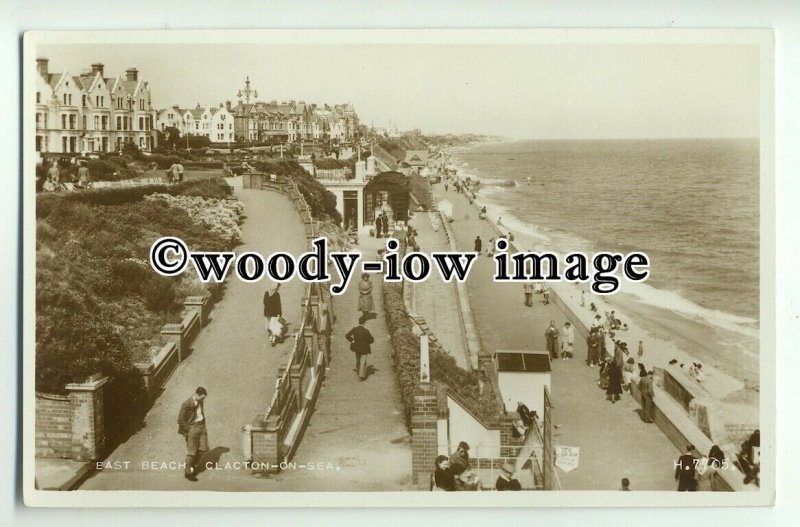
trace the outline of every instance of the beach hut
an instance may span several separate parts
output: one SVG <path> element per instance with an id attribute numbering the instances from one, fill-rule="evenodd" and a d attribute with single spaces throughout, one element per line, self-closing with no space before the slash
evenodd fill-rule
<path id="1" fill-rule="evenodd" d="M 497 350 L 493 358 L 498 376 L 498 383 L 506 411 L 516 413 L 518 402 L 523 402 L 531 411 L 535 411 L 540 419 L 544 414 L 544 387 L 551 388 L 551 365 L 548 351 L 512 350 Z"/>

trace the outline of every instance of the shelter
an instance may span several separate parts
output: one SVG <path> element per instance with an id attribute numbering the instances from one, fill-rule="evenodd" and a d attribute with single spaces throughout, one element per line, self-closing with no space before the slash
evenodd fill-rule
<path id="1" fill-rule="evenodd" d="M 511 412 L 516 412 L 518 402 L 522 402 L 532 411 L 536 411 L 540 419 L 544 414 L 544 387 L 551 388 L 551 366 L 548 351 L 512 350 L 496 350 L 494 358 L 500 390 L 506 411 Z"/>
<path id="2" fill-rule="evenodd" d="M 376 216 L 383 211 L 389 218 L 395 221 L 407 221 L 410 195 L 410 183 L 406 176 L 398 172 L 391 171 L 381 173 L 371 179 L 364 188 L 364 223 L 369 224 L 374 222 Z"/>

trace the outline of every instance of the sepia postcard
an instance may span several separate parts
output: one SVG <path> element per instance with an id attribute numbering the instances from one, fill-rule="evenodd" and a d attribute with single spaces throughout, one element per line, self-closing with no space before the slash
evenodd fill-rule
<path id="1" fill-rule="evenodd" d="M 54 507 L 606 507 L 772 505 L 775 496 L 774 41 L 770 30 L 358 30 L 31 32 L 24 34 L 23 79 L 24 496 L 26 505 Z"/>

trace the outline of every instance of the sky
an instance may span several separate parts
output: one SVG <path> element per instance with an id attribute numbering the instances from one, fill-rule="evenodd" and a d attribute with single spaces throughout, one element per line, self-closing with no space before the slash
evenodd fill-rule
<path id="1" fill-rule="evenodd" d="M 755 45 L 737 44 L 445 44 L 294 44 L 156 44 L 38 45 L 37 56 L 50 58 L 50 72 L 80 72 L 96 61 L 104 63 L 107 78 L 134 65 L 151 84 L 155 107 L 213 105 L 229 100 L 236 104 L 236 95 L 248 75 L 261 100 L 303 100 L 311 104 L 352 102 L 363 124 L 379 126 L 392 122 L 401 130 L 418 128 L 427 133 L 475 133 L 525 139 L 758 137 L 759 133 L 759 51 Z"/>

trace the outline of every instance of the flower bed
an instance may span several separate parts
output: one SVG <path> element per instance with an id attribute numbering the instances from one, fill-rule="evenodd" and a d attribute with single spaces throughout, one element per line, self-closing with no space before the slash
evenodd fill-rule
<path id="1" fill-rule="evenodd" d="M 193 221 L 199 222 L 208 227 L 211 231 L 224 239 L 233 247 L 241 242 L 241 231 L 239 227 L 244 213 L 244 206 L 239 200 L 205 199 L 201 197 L 191 196 L 174 196 L 166 194 L 157 193 L 146 196 L 144 200 L 165 202 L 168 206 L 178 208 L 185 211 Z"/>

